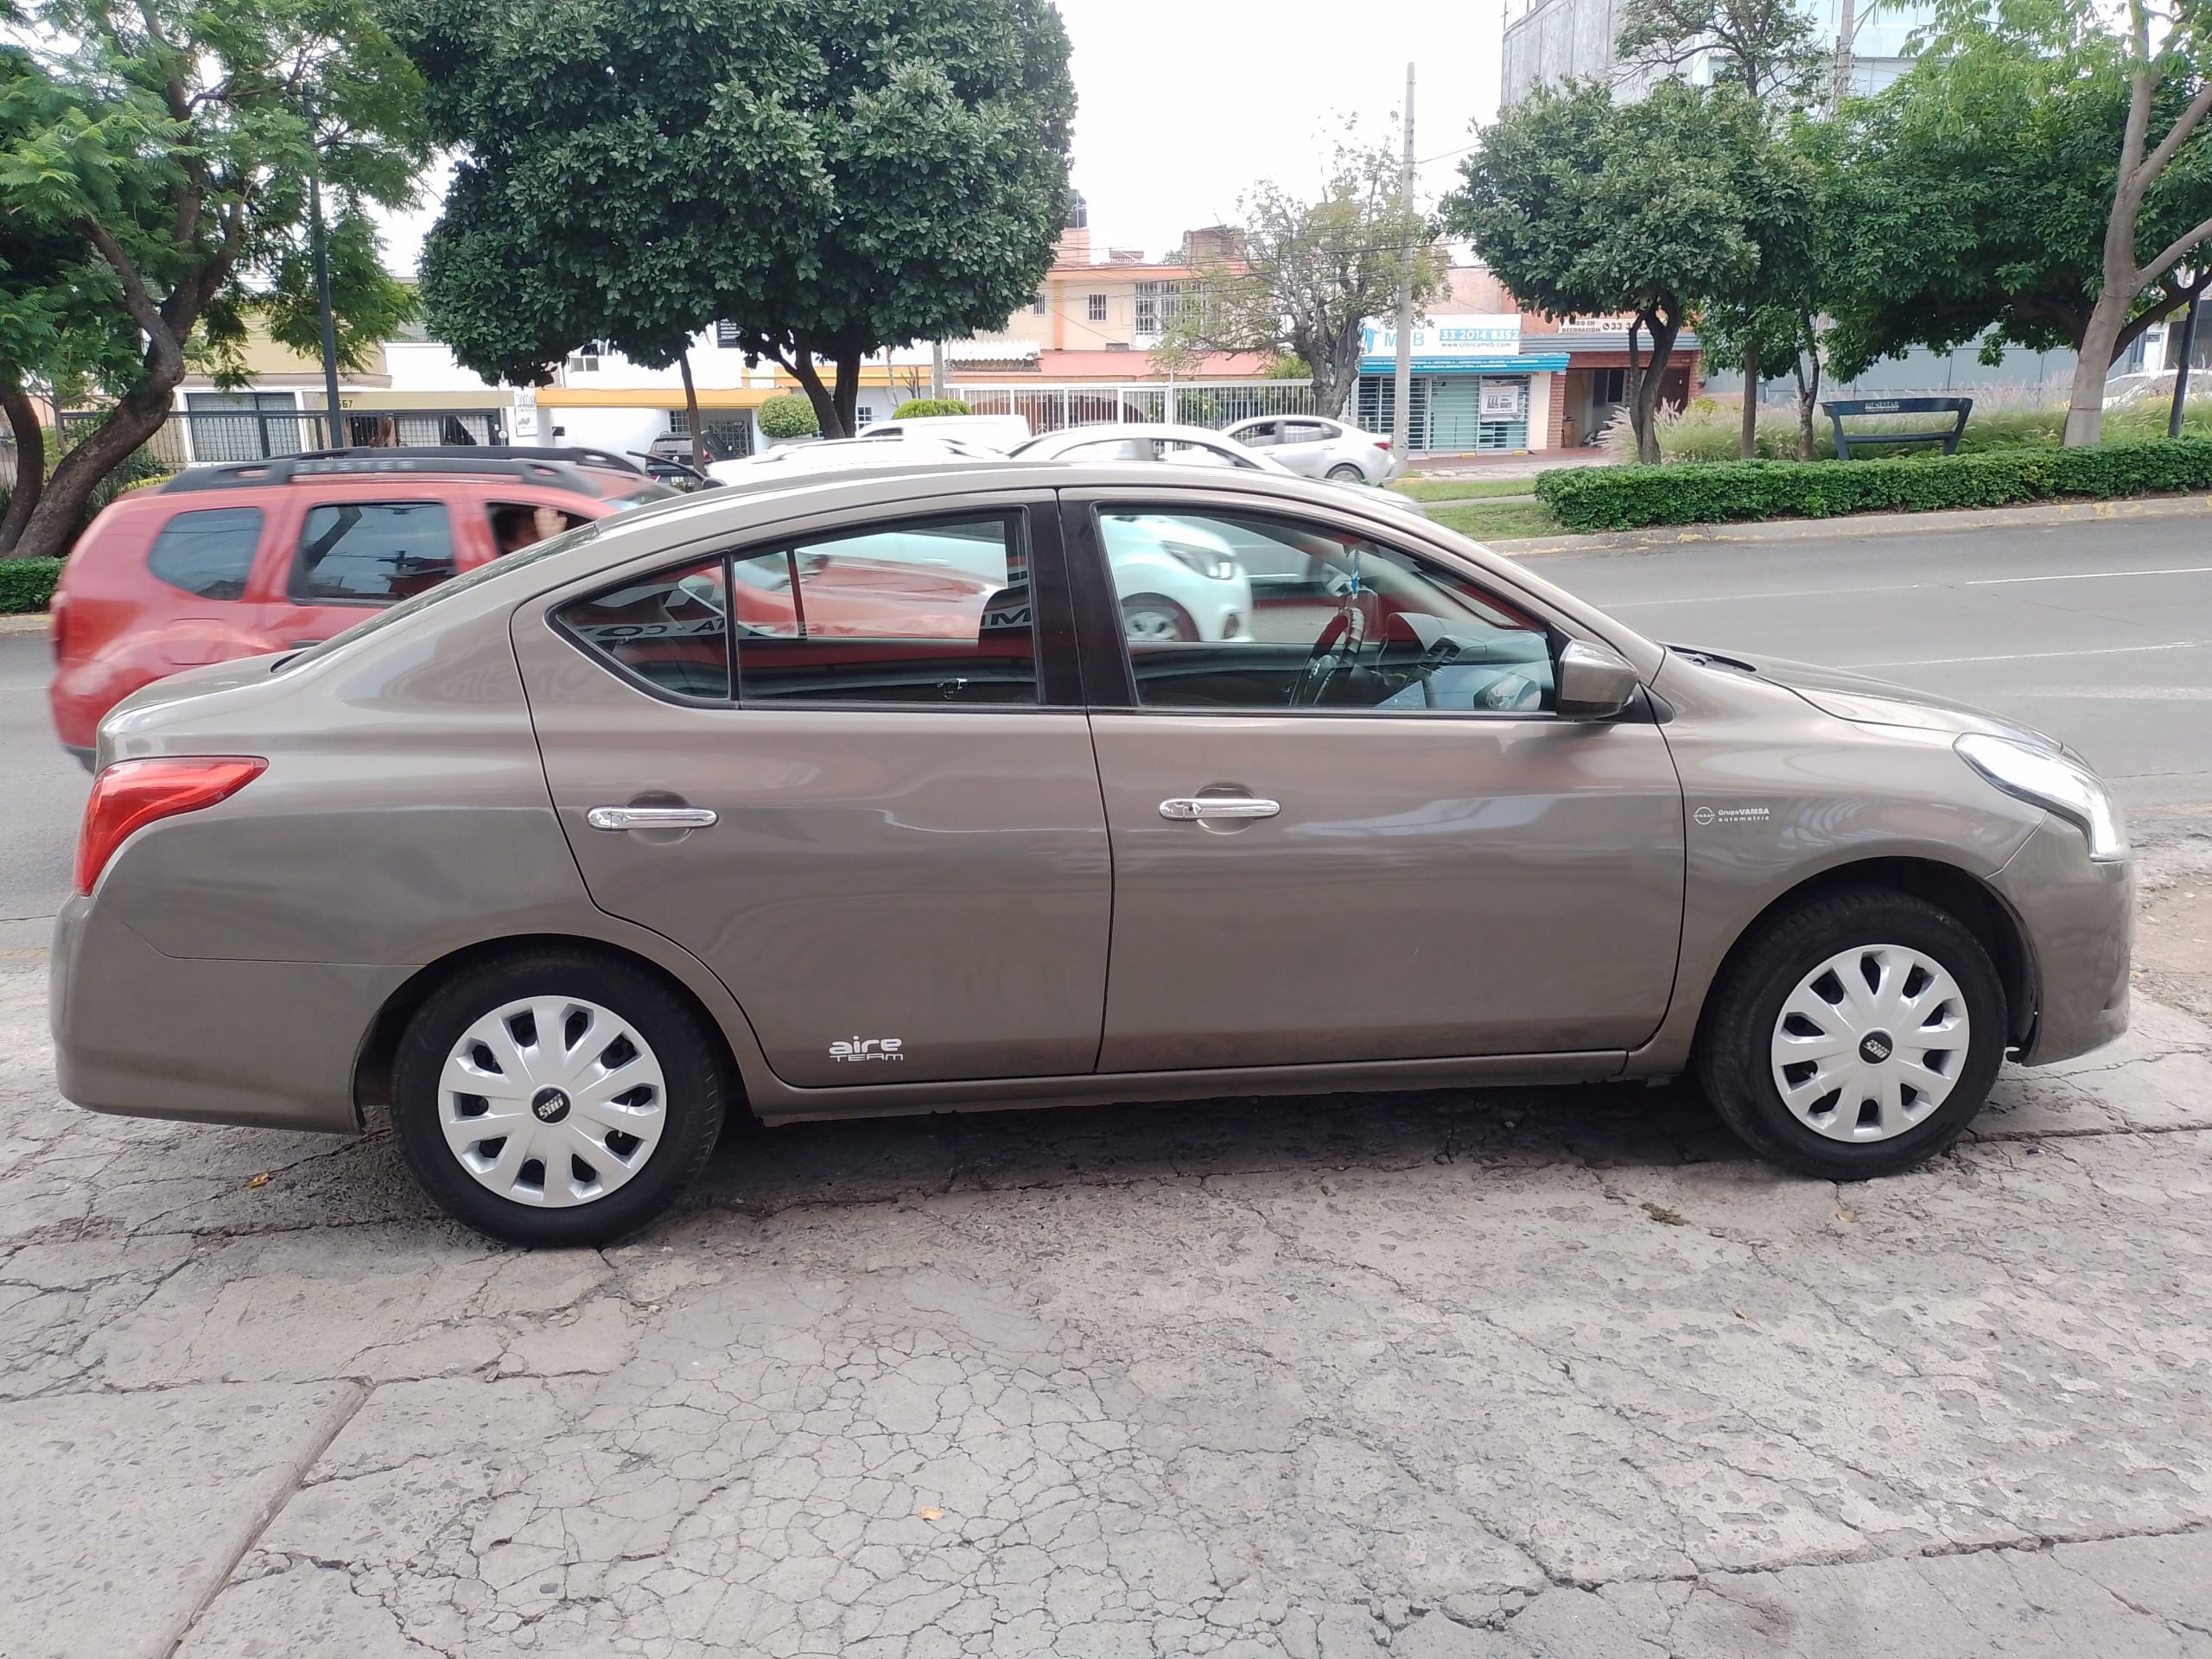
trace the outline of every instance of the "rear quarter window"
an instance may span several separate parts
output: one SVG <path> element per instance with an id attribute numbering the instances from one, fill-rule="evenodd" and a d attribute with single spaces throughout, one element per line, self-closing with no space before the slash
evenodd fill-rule
<path id="1" fill-rule="evenodd" d="M 175 514 L 159 531 L 146 557 L 149 573 L 168 586 L 210 601 L 235 601 L 242 598 L 250 579 L 263 528 L 264 516 L 259 508 L 241 507 L 192 511 Z"/>

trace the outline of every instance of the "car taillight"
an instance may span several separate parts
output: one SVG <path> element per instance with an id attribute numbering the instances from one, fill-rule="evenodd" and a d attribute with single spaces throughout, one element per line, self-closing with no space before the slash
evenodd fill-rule
<path id="1" fill-rule="evenodd" d="M 1373 440 L 1375 447 L 1385 450 L 1390 449 L 1392 446 L 1392 440 L 1386 437 L 1379 437 Z"/>
<path id="2" fill-rule="evenodd" d="M 103 769 L 95 779 L 82 822 L 75 862 L 75 888 L 79 893 L 89 894 L 115 850 L 137 830 L 162 818 L 204 809 L 237 792 L 268 766 L 264 758 L 233 757 L 155 758 L 119 762 Z"/>

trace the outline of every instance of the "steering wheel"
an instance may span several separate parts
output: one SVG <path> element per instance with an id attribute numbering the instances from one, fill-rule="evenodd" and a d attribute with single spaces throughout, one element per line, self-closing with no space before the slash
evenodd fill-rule
<path id="1" fill-rule="evenodd" d="M 1484 689 L 1477 702 L 1485 709 L 1525 712 L 1539 709 L 1541 705 L 1543 688 L 1535 677 L 1515 672 L 1510 672 L 1499 676 Z"/>
<path id="2" fill-rule="evenodd" d="M 1319 706 L 1333 682 L 1355 661 L 1364 634 L 1364 616 L 1356 607 L 1348 605 L 1339 609 L 1321 631 L 1292 687 L 1287 706 L 1294 708 Z"/>

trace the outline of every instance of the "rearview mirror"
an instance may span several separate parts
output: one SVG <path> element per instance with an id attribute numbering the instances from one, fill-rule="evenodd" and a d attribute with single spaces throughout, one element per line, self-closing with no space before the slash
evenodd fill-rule
<path id="1" fill-rule="evenodd" d="M 1619 715 L 1641 686 L 1634 666 L 1609 647 L 1573 639 L 1560 651 L 1555 667 L 1556 712 L 1564 718 L 1601 721 Z"/>

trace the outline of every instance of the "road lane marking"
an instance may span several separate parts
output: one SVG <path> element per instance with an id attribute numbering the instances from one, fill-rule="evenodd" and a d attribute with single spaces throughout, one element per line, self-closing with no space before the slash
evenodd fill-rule
<path id="1" fill-rule="evenodd" d="M 2097 648 L 2075 651 L 2003 654 L 1921 659 L 1897 659 L 1845 664 L 1840 666 L 1853 669 L 1891 668 L 2054 659 L 2168 651 L 2180 649 L 2202 649 L 2212 645 L 2212 641 L 2191 640 L 2124 647 Z"/>
<path id="2" fill-rule="evenodd" d="M 2191 574 L 2212 574 L 2212 565 L 2142 569 L 2126 569 L 1999 578 L 1969 579 L 1953 583 L 1921 582 L 1703 596 L 1618 601 L 1605 607 L 1609 610 L 1694 604 L 1727 604 L 1757 601 L 1876 594 L 1948 588 L 1961 588 L 1990 586 Z"/>
<path id="3" fill-rule="evenodd" d="M 2107 579 L 2124 577 L 2212 573 L 2212 565 L 2194 567 L 2180 567 L 2140 569 L 2129 569 L 1971 580 L 1957 584 L 1963 587 Z"/>

